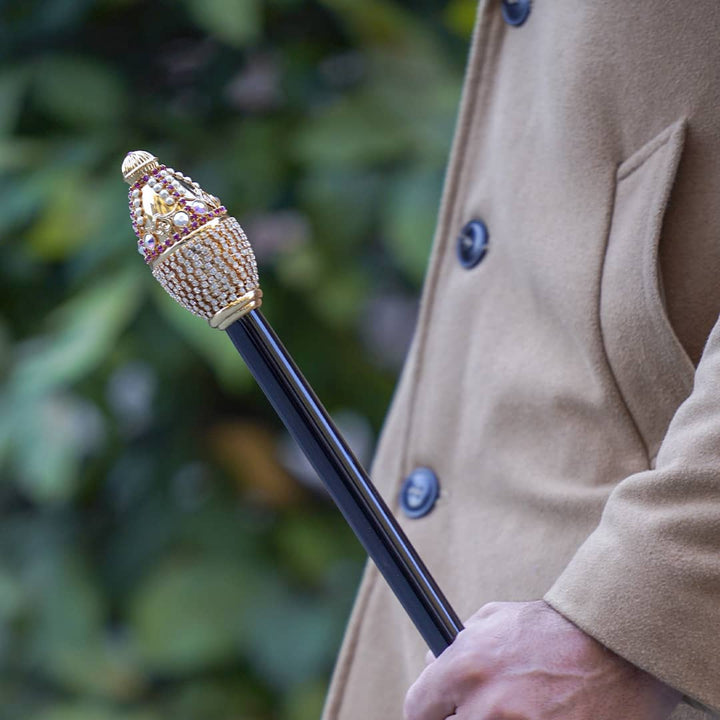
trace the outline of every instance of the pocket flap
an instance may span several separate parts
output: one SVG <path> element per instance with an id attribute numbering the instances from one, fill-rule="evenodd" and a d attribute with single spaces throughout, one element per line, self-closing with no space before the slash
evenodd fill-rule
<path id="1" fill-rule="evenodd" d="M 694 367 L 672 328 L 666 313 L 658 264 L 658 251 L 663 219 L 685 140 L 686 122 L 681 120 L 668 127 L 620 165 L 617 171 L 614 204 L 601 285 L 600 320 L 607 357 L 620 392 L 646 446 L 649 459 L 653 462 L 674 412 L 692 390 Z"/>

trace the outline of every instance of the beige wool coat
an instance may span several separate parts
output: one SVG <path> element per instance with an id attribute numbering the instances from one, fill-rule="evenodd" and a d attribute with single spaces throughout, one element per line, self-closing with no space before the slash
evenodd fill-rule
<path id="1" fill-rule="evenodd" d="M 612 650 L 682 691 L 688 700 L 672 718 L 710 718 L 720 711 L 720 182 L 720 3 L 715 0 L 534 0 L 527 22 L 516 28 L 503 21 L 501 0 L 480 0 L 458 123 L 416 335 L 380 441 L 372 476 L 453 605 L 464 619 L 489 601 L 543 599 Z M 326 704 L 325 720 L 400 720 L 405 692 L 424 666 L 426 647 L 375 569 L 367 568 Z M 441 484 L 440 500 L 426 517 L 410 520 L 399 511 L 397 497 L 404 478 L 418 465 L 433 468 Z M 482 218 L 489 231 L 488 253 L 469 271 L 458 262 L 455 240 L 466 221 Z"/>

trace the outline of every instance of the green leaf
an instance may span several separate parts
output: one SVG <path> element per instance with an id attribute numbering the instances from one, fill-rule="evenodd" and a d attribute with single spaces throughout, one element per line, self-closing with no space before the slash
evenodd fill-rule
<path id="1" fill-rule="evenodd" d="M 352 268 L 347 268 L 342 272 L 337 272 L 324 279 L 321 286 L 322 292 L 313 294 L 309 299 L 319 317 L 323 317 L 328 322 L 339 327 L 344 327 L 355 322 L 362 310 L 362 302 L 367 293 L 367 285 L 366 278 L 359 272 Z"/>
<path id="2" fill-rule="evenodd" d="M 20 400 L 11 414 L 12 424 L 2 434 L 8 434 L 12 440 L 12 456 L 16 469 L 15 478 L 18 485 L 29 496 L 39 503 L 54 503 L 68 500 L 79 488 L 83 477 L 78 471 L 81 460 L 89 448 L 88 439 L 94 446 L 104 430 L 100 414 L 92 404 L 71 396 L 60 394 L 52 394 L 39 398 Z"/>
<path id="3" fill-rule="evenodd" d="M 259 689 L 251 689 L 239 674 L 234 674 L 217 681 L 205 679 L 185 681 L 174 688 L 167 702 L 163 703 L 163 718 L 179 720 L 266 720 L 270 714 L 263 706 L 268 703 L 261 701 Z M 312 720 L 317 720 L 318 716 Z"/>
<path id="4" fill-rule="evenodd" d="M 68 173 L 61 183 L 57 181 L 39 216 L 27 232 L 25 238 L 27 245 L 35 256 L 47 261 L 59 260 L 64 258 L 90 239 L 94 231 L 99 234 L 102 226 L 102 219 L 95 211 L 93 186 L 89 188 L 84 178 Z"/>
<path id="5" fill-rule="evenodd" d="M 55 502 L 69 499 L 80 486 L 83 477 L 78 471 L 80 460 L 93 445 L 88 433 L 102 433 L 102 419 L 93 403 L 69 395 L 64 389 L 83 378 L 107 358 L 114 348 L 118 337 L 135 311 L 138 300 L 138 277 L 136 273 L 121 271 L 100 285 L 90 288 L 58 309 L 50 321 L 53 328 L 49 334 L 25 342 L 10 374 L 5 392 L 0 402 L 0 454 L 9 454 L 16 470 L 15 477 L 24 491 L 39 502 Z"/>
<path id="6" fill-rule="evenodd" d="M 279 256 L 275 262 L 275 271 L 281 283 L 286 287 L 294 287 L 306 291 L 313 291 L 323 280 L 323 261 L 317 246 L 309 245 L 293 249 Z"/>
<path id="7" fill-rule="evenodd" d="M 239 563 L 210 559 L 197 558 L 185 560 L 174 560 L 156 569 L 138 589 L 131 606 L 130 623 L 138 653 L 148 668 L 155 672 L 170 674 L 196 671 L 236 658 L 239 653 L 247 619 L 246 612 L 254 592 L 255 581 L 245 566 L 244 572 Z"/>
<path id="8" fill-rule="evenodd" d="M 467 38 L 471 36 L 477 12 L 477 0 L 450 0 L 444 12 L 444 17 L 446 25 L 453 31 L 462 37 Z"/>
<path id="9" fill-rule="evenodd" d="M 302 205 L 311 218 L 315 237 L 319 236 L 326 242 L 332 244 L 333 251 L 337 253 L 345 252 L 351 248 L 364 245 L 372 228 L 375 212 L 386 184 L 382 174 L 377 172 L 345 171 L 332 168 L 320 168 L 307 173 L 300 186 Z M 318 248 L 311 248 L 317 252 Z"/>
<path id="10" fill-rule="evenodd" d="M 248 621 L 248 632 L 250 636 L 251 662 L 275 687 L 284 689 L 321 677 L 332 660 L 332 639 L 336 634 L 336 621 L 330 609 L 317 598 L 305 598 L 291 593 L 289 588 L 283 584 L 280 578 L 273 577 L 268 579 Z"/>
<path id="11" fill-rule="evenodd" d="M 9 134 L 14 128 L 20 113 L 22 100 L 27 84 L 27 73 L 24 68 L 12 68 L 0 73 L 0 137 Z"/>
<path id="12" fill-rule="evenodd" d="M 388 196 L 384 211 L 385 216 L 384 233 L 388 249 L 398 265 L 410 279 L 419 286 L 425 273 L 436 222 L 437 210 L 440 201 L 441 189 L 441 177 L 435 172 L 414 172 L 402 177 Z"/>
<path id="13" fill-rule="evenodd" d="M 391 115 L 387 113 L 376 97 L 368 95 L 359 95 L 351 98 L 346 97 L 309 119 L 307 123 L 297 134 L 293 147 L 296 159 L 311 168 L 316 166 L 351 167 L 363 167 L 381 162 L 386 163 L 403 156 L 410 149 L 409 139 L 403 126 Z"/>
<path id="14" fill-rule="evenodd" d="M 365 44 L 384 43 L 405 49 L 417 41 L 418 24 L 414 16 L 389 0 L 364 0 L 360 2 L 353 0 L 321 0 L 322 4 L 334 11 Z"/>
<path id="15" fill-rule="evenodd" d="M 82 378 L 105 359 L 114 347 L 118 337 L 136 311 L 139 299 L 140 274 L 135 269 L 121 271 L 74 297 L 52 314 L 49 321 L 53 329 L 50 334 L 25 343 L 22 355 L 9 381 L 9 387 L 13 393 L 26 396 L 39 396 L 61 386 L 65 386 Z"/>
<path id="16" fill-rule="evenodd" d="M 12 620 L 23 608 L 27 601 L 26 595 L 22 584 L 16 576 L 5 568 L 0 568 L 0 624 Z"/>
<path id="17" fill-rule="evenodd" d="M 122 122 L 127 103 L 127 95 L 118 75 L 110 68 L 95 58 L 91 59 L 79 56 L 58 56 L 45 58 L 35 66 L 33 82 L 35 99 L 39 106 L 56 120 L 77 127 L 97 127 Z"/>
<path id="18" fill-rule="evenodd" d="M 283 720 L 316 720 L 321 717 L 327 693 L 326 682 L 308 682 L 291 689 L 284 699 L 284 711 L 282 716 Z"/>
<path id="19" fill-rule="evenodd" d="M 335 523 L 330 523 L 324 518 L 306 512 L 301 515 L 289 516 L 278 530 L 277 542 L 284 561 L 303 579 L 315 584 L 320 583 L 333 565 L 341 561 L 347 551 L 338 540 L 337 529 Z"/>
<path id="20" fill-rule="evenodd" d="M 5 209 L 0 218 L 1 241 L 22 250 L 29 245 L 36 245 L 35 255 L 43 259 L 55 260 L 64 258 L 69 251 L 91 239 L 97 240 L 115 232 L 116 225 L 109 226 L 117 213 L 109 217 L 106 192 L 107 182 L 101 181 L 88 169 L 97 161 L 99 145 L 88 136 L 71 138 L 63 143 L 60 152 L 41 140 L 24 140 L 0 141 L 0 202 Z M 124 210 L 124 220 L 127 221 L 127 210 L 123 203 L 118 203 L 118 184 L 116 171 L 112 173 L 113 187 L 112 207 Z M 21 227 L 23 232 L 21 249 L 14 246 L 18 240 L 11 231 Z"/>
<path id="21" fill-rule="evenodd" d="M 113 640 L 105 632 L 107 609 L 104 599 L 85 562 L 80 557 L 51 550 L 43 557 L 37 559 L 32 570 L 33 599 L 32 652 L 42 672 L 68 690 L 106 696 L 124 700 L 134 696 L 141 690 L 141 682 L 130 661 L 127 646 Z"/>
<path id="22" fill-rule="evenodd" d="M 261 6 L 258 0 L 185 0 L 185 4 L 189 14 L 198 27 L 230 45 L 237 47 L 243 47 L 252 42 L 260 35 L 262 22 L 261 11 Z"/>
<path id="23" fill-rule="evenodd" d="M 45 178 L 29 173 L 17 179 L 0 178 L 0 201 L 7 210 L 0 217 L 0 244 L 7 246 L 13 241 L 14 237 L 10 231 L 13 226 L 31 221 L 39 210 L 45 205 L 48 194 Z M 8 157 L 10 153 L 4 153 L 4 148 L 0 145 L 0 166 Z"/>

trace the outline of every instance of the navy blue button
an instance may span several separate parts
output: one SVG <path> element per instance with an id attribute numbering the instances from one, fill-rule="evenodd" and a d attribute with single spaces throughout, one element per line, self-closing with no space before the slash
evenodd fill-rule
<path id="1" fill-rule="evenodd" d="M 484 257 L 487 251 L 489 242 L 489 234 L 486 224 L 481 220 L 477 219 L 469 222 L 464 226 L 457 240 L 457 254 L 459 261 L 464 268 L 470 269 L 476 266 Z"/>
<path id="2" fill-rule="evenodd" d="M 530 13 L 531 7 L 531 0 L 502 0 L 502 16 L 506 23 L 516 27 L 522 25 L 527 19 Z"/>
<path id="3" fill-rule="evenodd" d="M 400 505 L 405 515 L 410 518 L 419 518 L 428 514 L 432 509 L 439 495 L 439 482 L 434 472 L 426 467 L 420 467 L 413 470 L 404 482 L 400 494 Z"/>

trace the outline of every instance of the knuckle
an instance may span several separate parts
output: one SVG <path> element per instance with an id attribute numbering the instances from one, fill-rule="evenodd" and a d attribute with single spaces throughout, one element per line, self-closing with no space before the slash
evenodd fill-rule
<path id="1" fill-rule="evenodd" d="M 474 685 L 482 682 L 487 677 L 487 673 L 481 658 L 472 648 L 462 652 L 458 652 L 452 661 L 451 673 L 457 683 L 464 686 L 469 684 Z"/>
<path id="2" fill-rule="evenodd" d="M 468 624 L 471 624 L 487 618 L 495 614 L 501 610 L 503 603 L 497 602 L 489 602 L 484 605 L 468 620 Z"/>

